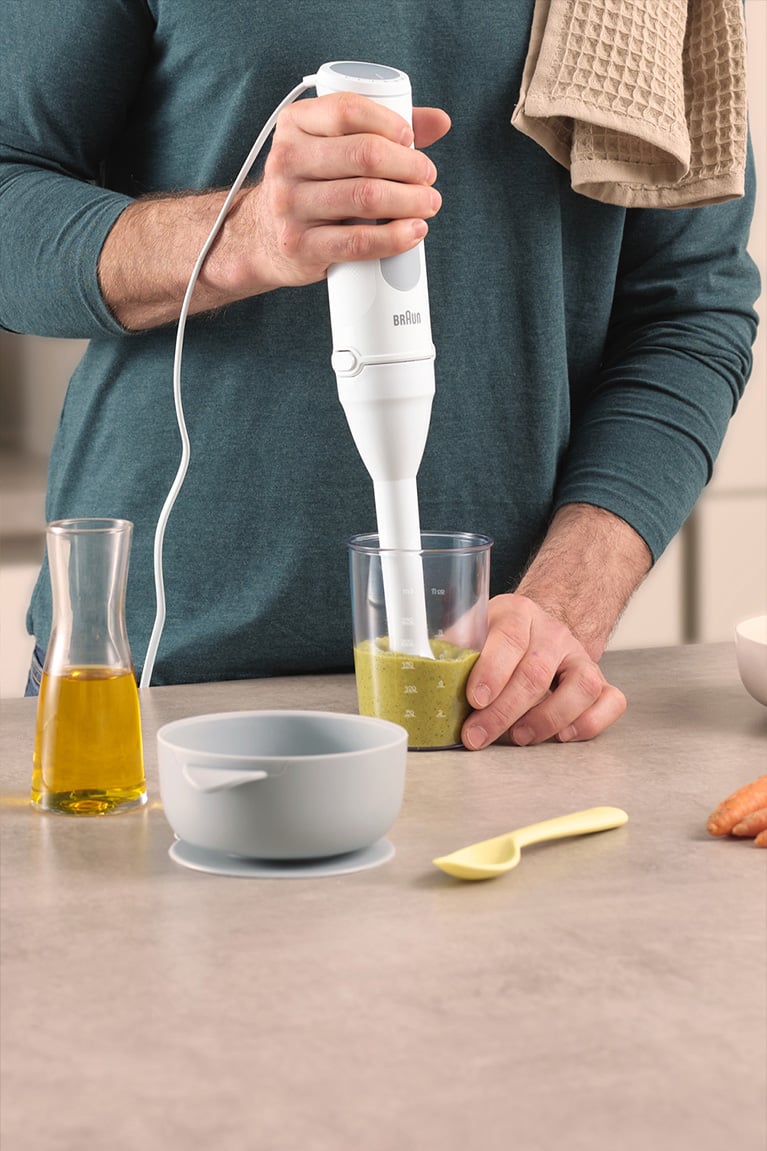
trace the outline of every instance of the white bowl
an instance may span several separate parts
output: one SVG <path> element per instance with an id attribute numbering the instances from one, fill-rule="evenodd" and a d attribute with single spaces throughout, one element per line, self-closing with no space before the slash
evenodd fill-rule
<path id="1" fill-rule="evenodd" d="M 767 707 L 767 615 L 760 615 L 741 622 L 735 629 L 735 640 L 737 661 L 740 675 L 743 684 L 752 697 Z"/>
<path id="2" fill-rule="evenodd" d="M 322 858 L 368 848 L 386 834 L 398 816 L 403 798 L 407 752 L 407 732 L 399 725 L 375 718 L 332 712 L 292 711 L 256 711 L 210 714 L 179 720 L 163 726 L 157 734 L 160 791 L 166 817 L 179 839 L 200 848 L 253 859 L 290 860 Z"/>

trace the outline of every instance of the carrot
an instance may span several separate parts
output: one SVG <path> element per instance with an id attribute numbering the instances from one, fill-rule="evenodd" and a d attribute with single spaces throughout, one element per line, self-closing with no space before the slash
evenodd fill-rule
<path id="1" fill-rule="evenodd" d="M 732 828 L 731 833 L 736 836 L 741 837 L 754 837 L 763 831 L 767 830 L 767 807 L 756 810 L 747 815 L 738 823 Z"/>
<path id="2" fill-rule="evenodd" d="M 767 848 L 767 830 L 766 830 L 759 833 L 756 837 L 754 841 L 754 846 L 762 848 Z"/>
<path id="3" fill-rule="evenodd" d="M 767 774 L 742 786 L 725 799 L 711 814 L 707 823 L 707 831 L 714 836 L 721 836 L 729 833 L 738 824 L 754 811 L 767 807 Z"/>

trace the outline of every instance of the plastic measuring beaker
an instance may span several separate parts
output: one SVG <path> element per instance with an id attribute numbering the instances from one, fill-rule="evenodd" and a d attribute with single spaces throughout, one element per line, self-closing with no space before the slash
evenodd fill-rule
<path id="1" fill-rule="evenodd" d="M 377 534 L 354 536 L 349 542 L 355 673 L 360 713 L 394 721 L 406 728 L 411 751 L 461 746 L 460 729 L 470 710 L 466 697 L 466 682 L 487 636 L 491 538 L 471 533 L 422 532 L 419 552 L 402 552 L 380 548 Z M 404 581 L 396 597 L 388 597 L 401 608 L 415 591 L 407 582 L 417 570 L 424 587 L 417 589 L 425 598 L 428 636 L 434 659 L 429 659 L 411 652 L 392 650 L 390 635 L 406 633 L 407 628 L 389 625 L 384 588 L 384 568 L 390 580 L 392 571 L 401 573 Z"/>
<path id="2" fill-rule="evenodd" d="M 47 526 L 46 541 L 53 600 L 52 628 L 44 665 L 38 705 L 31 794 L 32 802 L 42 809 L 66 814 L 93 815 L 116 813 L 146 803 L 146 795 L 138 691 L 125 624 L 125 598 L 132 531 L 131 521 L 105 518 L 83 518 L 52 522 Z"/>

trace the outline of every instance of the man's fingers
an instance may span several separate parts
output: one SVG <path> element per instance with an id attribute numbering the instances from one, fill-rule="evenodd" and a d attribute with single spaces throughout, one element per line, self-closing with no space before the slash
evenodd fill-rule
<path id="1" fill-rule="evenodd" d="M 412 128 L 398 113 L 366 97 L 352 93 L 336 93 L 312 99 L 300 100 L 283 110 L 279 119 L 282 126 L 293 126 L 309 134 L 328 137 L 367 133 L 377 135 L 407 148 L 414 144 L 417 149 L 428 147 L 443 137 L 451 128 L 451 119 L 443 109 L 431 107 L 414 107 L 412 113 Z"/>
<path id="2" fill-rule="evenodd" d="M 437 179 L 437 168 L 424 152 L 411 149 L 374 134 L 356 134 L 342 137 L 322 138 L 303 133 L 285 133 L 275 137 L 267 162 L 268 171 L 278 173 L 283 179 L 319 181 L 361 177 L 378 178 L 412 184 L 432 185 Z"/>
<path id="3" fill-rule="evenodd" d="M 485 663 L 482 676 L 473 682 L 471 692 L 466 691 L 469 703 L 478 708 L 467 720 L 463 729 L 463 740 L 472 750 L 485 747 L 510 729 L 519 718 L 547 697 L 557 666 L 556 654 L 550 650 L 520 652 L 516 643 L 507 636 L 504 644 L 502 632 L 493 634 L 494 657 Z M 499 675 L 504 680 L 499 691 L 498 683 Z"/>
<path id="4" fill-rule="evenodd" d="M 410 220 L 395 220 L 383 225 L 328 225 L 308 229 L 295 236 L 306 262 L 326 266 L 334 263 L 385 258 L 413 247 L 424 237 L 429 227 L 423 219 Z M 294 259 L 298 253 L 286 244 L 286 256 Z"/>
<path id="5" fill-rule="evenodd" d="M 607 684 L 597 665 L 582 657 L 564 661 L 557 671 L 556 684 L 540 703 L 530 708 L 510 729 L 510 735 L 513 742 L 522 745 L 542 742 L 551 738 L 577 721 L 599 700 Z"/>
<path id="6" fill-rule="evenodd" d="M 284 109 L 278 119 L 278 128 L 294 126 L 301 131 L 318 136 L 341 136 L 359 133 L 372 133 L 408 147 L 413 141 L 415 135 L 405 119 L 391 109 L 365 96 L 349 92 L 342 92 L 297 101 Z"/>
<path id="7" fill-rule="evenodd" d="M 584 655 L 571 654 L 558 664 L 556 650 L 541 649 L 527 652 L 520 660 L 500 695 L 468 724 L 467 733 L 471 739 L 471 723 L 484 730 L 488 743 L 508 731 L 513 742 L 522 745 L 544 742 L 582 718 L 599 699 L 607 685 L 598 667 Z"/>
<path id="8" fill-rule="evenodd" d="M 501 693 L 529 646 L 531 621 L 520 612 L 513 623 L 496 626 L 494 622 L 494 601 L 490 602 L 490 625 L 487 637 L 480 656 L 470 674 L 466 688 L 467 700 L 473 708 L 486 709 Z M 496 597 L 496 599 L 507 599 L 507 597 Z"/>
<path id="9" fill-rule="evenodd" d="M 540 743 L 555 736 L 562 742 L 586 741 L 592 739 L 618 720 L 626 710 L 627 702 L 622 692 L 612 685 L 605 682 L 597 697 L 591 705 L 580 711 L 568 722 L 561 724 L 559 717 L 563 712 L 561 705 L 555 702 L 556 691 L 545 701 L 521 719 L 510 732 L 511 741 L 520 745 Z M 548 710 L 550 703 L 553 710 Z"/>
<path id="10" fill-rule="evenodd" d="M 413 218 L 430 219 L 439 211 L 442 201 L 437 189 L 377 179 L 345 179 L 317 182 L 301 182 L 294 187 L 290 208 L 298 221 L 330 223 L 362 219 L 370 221 Z"/>
<path id="11" fill-rule="evenodd" d="M 413 111 L 413 126 L 415 134 L 415 148 L 427 148 L 440 139 L 450 130 L 451 120 L 447 113 L 438 108 L 416 107 Z"/>

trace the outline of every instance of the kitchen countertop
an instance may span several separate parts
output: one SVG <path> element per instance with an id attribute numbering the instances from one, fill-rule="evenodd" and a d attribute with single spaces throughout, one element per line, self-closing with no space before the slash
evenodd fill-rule
<path id="1" fill-rule="evenodd" d="M 158 797 L 154 735 L 159 724 L 192 713 L 274 707 L 353 711 L 356 704 L 351 676 L 307 677 L 152 689 L 141 694 L 150 803 L 141 811 L 99 820 L 43 815 L 27 805 L 36 702 L 4 701 L 0 729 L 2 773 L 2 1097 L 0 1143 L 5 1151 L 168 1151 L 213 1148 L 217 1151 L 460 1151 L 508 1147 L 520 1150 L 720 1151 L 762 1151 L 765 1146 L 767 855 L 748 841 L 712 840 L 705 832 L 706 815 L 731 790 L 767 769 L 767 712 L 740 687 L 732 644 L 607 653 L 602 666 L 630 699 L 625 718 L 590 744 L 409 754 L 405 805 L 389 836 L 397 851 L 391 863 L 339 878 L 285 879 L 220 878 L 180 868 L 167 855 L 173 839 Z M 618 831 L 527 848 L 516 872 L 488 883 L 460 884 L 431 866 L 433 856 L 527 823 L 602 803 L 624 807 L 631 821 Z"/>

